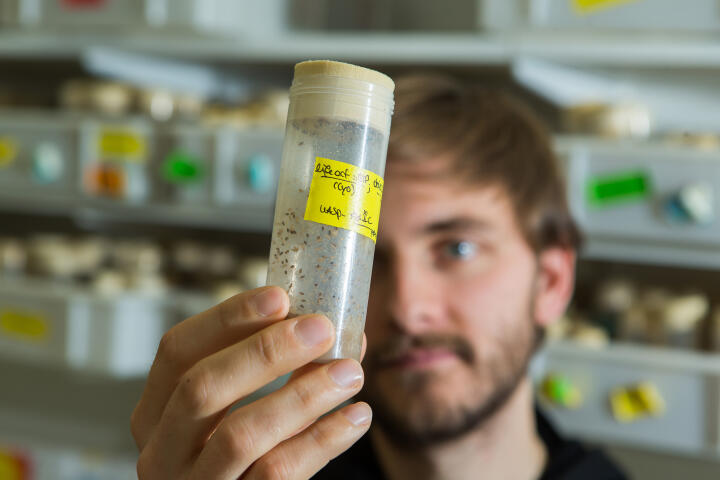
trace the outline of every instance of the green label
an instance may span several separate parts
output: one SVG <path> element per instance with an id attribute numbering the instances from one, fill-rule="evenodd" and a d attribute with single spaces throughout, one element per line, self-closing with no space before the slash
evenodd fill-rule
<path id="1" fill-rule="evenodd" d="M 647 197 L 650 193 L 650 180 L 648 176 L 645 172 L 639 172 L 635 171 L 610 175 L 606 176 L 596 177 L 589 180 L 587 187 L 588 200 L 590 204 L 597 206 L 604 206 L 608 204 L 625 201 L 640 199 Z"/>
<path id="2" fill-rule="evenodd" d="M 178 150 L 170 153 L 166 158 L 163 165 L 163 175 L 168 182 L 173 183 L 187 184 L 196 182 L 202 178 L 203 172 L 198 158 L 184 151 Z"/>

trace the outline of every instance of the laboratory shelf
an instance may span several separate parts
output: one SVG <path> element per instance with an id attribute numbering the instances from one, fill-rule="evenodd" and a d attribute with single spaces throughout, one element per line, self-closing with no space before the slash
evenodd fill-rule
<path id="1" fill-rule="evenodd" d="M 563 432 L 592 442 L 641 448 L 716 460 L 720 460 L 720 408 L 717 403 L 720 398 L 720 354 L 698 352 L 634 344 L 612 343 L 603 349 L 590 348 L 567 341 L 557 341 L 549 344 L 537 360 L 535 377 L 539 385 L 546 374 L 561 375 L 580 392 L 582 400 L 578 408 L 566 408 L 545 399 L 540 403 Z M 624 422 L 616 420 L 611 409 L 611 396 L 616 389 L 629 387 L 647 382 L 657 390 L 665 408 L 659 413 Z"/>
<path id="2" fill-rule="evenodd" d="M 273 210 L 272 205 L 241 205 L 234 207 L 222 207 L 211 205 L 190 206 L 159 204 L 135 204 L 101 200 L 94 200 L 72 195 L 65 198 L 39 195 L 28 198 L 24 195 L 10 194 L 0 191 L 0 212 L 37 214 L 42 215 L 56 215 L 71 218 L 80 225 L 112 224 L 155 225 L 170 227 L 186 227 L 210 230 L 231 231 L 254 233 L 270 233 Z"/>
<path id="3" fill-rule="evenodd" d="M 122 293 L 115 295 L 103 295 L 84 288 L 30 278 L 1 278 L 0 283 L 0 358 L 57 368 L 119 378 L 143 377 L 149 369 L 160 339 L 172 322 L 172 299 L 134 293 Z"/>
<path id="4" fill-rule="evenodd" d="M 566 168 L 568 199 L 574 217 L 587 239 L 582 253 L 583 258 L 655 265 L 710 269 L 720 269 L 720 150 L 707 150 L 655 140 L 614 140 L 572 136 L 556 136 L 555 147 Z M 607 197 L 599 198 L 590 195 L 599 186 L 605 189 Z M 685 204 L 690 193 L 692 204 Z"/>
<path id="5" fill-rule="evenodd" d="M 236 130 L 226 128 L 158 127 L 135 118 L 119 118 L 112 121 L 38 112 L 6 111 L 1 119 L 0 132 L 7 138 L 17 138 L 18 148 L 31 153 L 44 143 L 56 145 L 64 163 L 62 171 L 53 182 L 38 182 L 34 158 L 27 154 L 0 170 L 0 212 L 62 216 L 73 219 L 82 225 L 124 224 L 198 228 L 207 230 L 269 233 L 272 221 L 275 185 L 280 165 L 282 134 L 281 129 L 258 129 Z M 555 138 L 555 149 L 564 161 L 570 206 L 586 237 L 582 258 L 706 269 L 720 269 L 720 152 L 653 140 L 616 140 L 558 134 Z M 89 192 L 85 179 L 103 165 L 93 158 L 94 147 L 106 126 L 126 128 L 148 145 L 148 153 L 142 162 L 108 163 L 115 169 L 119 164 L 128 169 L 110 173 L 127 175 L 143 187 L 120 192 Z M 197 159 L 207 174 L 193 185 L 174 185 L 157 176 L 168 147 L 160 148 L 158 139 L 171 138 L 169 145 L 194 145 L 198 152 Z M 587 186 L 598 179 L 628 173 L 638 176 L 649 185 L 642 195 L 598 205 L 588 200 Z M 662 206 L 685 189 L 700 188 L 704 194 L 704 221 L 669 221 L 664 215 Z M 251 168 L 262 166 L 265 176 L 252 175 Z M 255 185 L 249 180 L 267 177 L 266 185 Z M 32 124 L 36 118 L 43 118 L 44 124 Z"/>
<path id="6" fill-rule="evenodd" d="M 158 124 L 136 116 L 106 118 L 100 115 L 2 109 L 0 113 L 0 142 L 4 152 L 14 153 L 0 164 L 0 211 L 65 216 L 84 224 L 102 222 L 201 228 L 229 231 L 266 232 L 270 231 L 275 193 L 274 188 L 280 163 L 283 131 L 279 128 L 261 127 L 236 128 L 225 126 Z M 166 174 L 170 163 L 193 173 L 192 177 L 177 179 Z M 115 152 L 119 141 L 129 151 Z"/>
<path id="7" fill-rule="evenodd" d="M 0 59 L 51 59 L 78 60 L 88 51 L 89 45 L 146 54 L 194 60 L 221 62 L 275 63 L 287 64 L 310 58 L 328 58 L 373 64 L 416 65 L 455 65 L 462 66 L 507 65 L 517 58 L 532 57 L 577 65 L 633 68 L 720 68 L 720 45 L 714 35 L 675 33 L 671 36 L 620 32 L 580 32 L 523 31 L 462 33 L 324 33 L 304 32 L 238 37 L 213 37 L 195 34 L 157 33 L 137 32 L 133 34 L 60 34 L 45 30 L 0 30 Z"/>

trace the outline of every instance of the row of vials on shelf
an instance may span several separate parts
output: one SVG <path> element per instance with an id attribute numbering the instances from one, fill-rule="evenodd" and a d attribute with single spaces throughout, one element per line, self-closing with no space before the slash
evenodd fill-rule
<path id="1" fill-rule="evenodd" d="M 227 245 L 202 243 L 194 241 L 179 241 L 168 244 L 146 239 L 121 239 L 99 236 L 78 236 L 54 234 L 45 234 L 26 237 L 0 238 L 0 275 L 10 279 L 18 276 L 41 278 L 65 284 L 87 287 L 100 295 L 109 295 L 131 292 L 160 296 L 172 289 L 185 290 L 195 290 L 221 300 L 238 292 L 264 285 L 267 273 L 267 258 L 243 255 L 238 249 Z"/>
<path id="2" fill-rule="evenodd" d="M 592 306 L 583 308 L 571 306 L 566 316 L 549 329 L 549 338 L 567 338 L 590 347 L 604 347 L 611 339 L 644 344 L 710 351 L 720 351 L 720 305 L 713 306 L 711 296 L 700 290 L 677 291 L 657 286 L 642 286 L 630 280 L 617 278 L 605 281 L 595 288 Z"/>

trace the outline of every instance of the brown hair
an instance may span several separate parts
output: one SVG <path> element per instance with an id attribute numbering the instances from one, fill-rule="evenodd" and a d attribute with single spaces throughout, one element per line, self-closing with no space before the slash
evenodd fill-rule
<path id="1" fill-rule="evenodd" d="M 567 206 L 562 172 L 550 144 L 549 136 L 538 119 L 525 107 L 506 93 L 468 84 L 441 75 L 417 75 L 400 78 L 396 82 L 396 103 L 393 118 L 388 153 L 388 162 L 417 161 L 433 157 L 450 155 L 453 161 L 453 174 L 461 175 L 470 182 L 503 187 L 511 199 L 518 223 L 528 243 L 537 253 L 549 247 L 580 248 L 581 236 Z"/>

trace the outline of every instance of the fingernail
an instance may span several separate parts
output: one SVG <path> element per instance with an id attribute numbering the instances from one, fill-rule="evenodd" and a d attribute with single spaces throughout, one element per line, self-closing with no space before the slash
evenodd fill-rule
<path id="1" fill-rule="evenodd" d="M 357 426 L 367 424 L 371 422 L 372 416 L 372 412 L 370 408 L 367 404 L 361 403 L 357 403 L 343 409 L 342 412 L 350 422 Z"/>
<path id="2" fill-rule="evenodd" d="M 276 288 L 271 288 L 262 291 L 252 297 L 252 302 L 254 303 L 256 311 L 261 315 L 266 316 L 270 315 L 278 311 L 282 305 L 282 300 L 280 292 Z"/>
<path id="3" fill-rule="evenodd" d="M 328 374 L 335 383 L 344 388 L 347 388 L 358 384 L 362 378 L 363 374 L 361 367 L 356 361 L 350 359 L 346 359 L 335 363 L 329 367 Z"/>
<path id="4" fill-rule="evenodd" d="M 306 346 L 311 347 L 322 343 L 331 337 L 332 333 L 329 321 L 325 318 L 320 316 L 310 316 L 299 321 L 295 326 L 295 333 L 297 336 Z"/>

